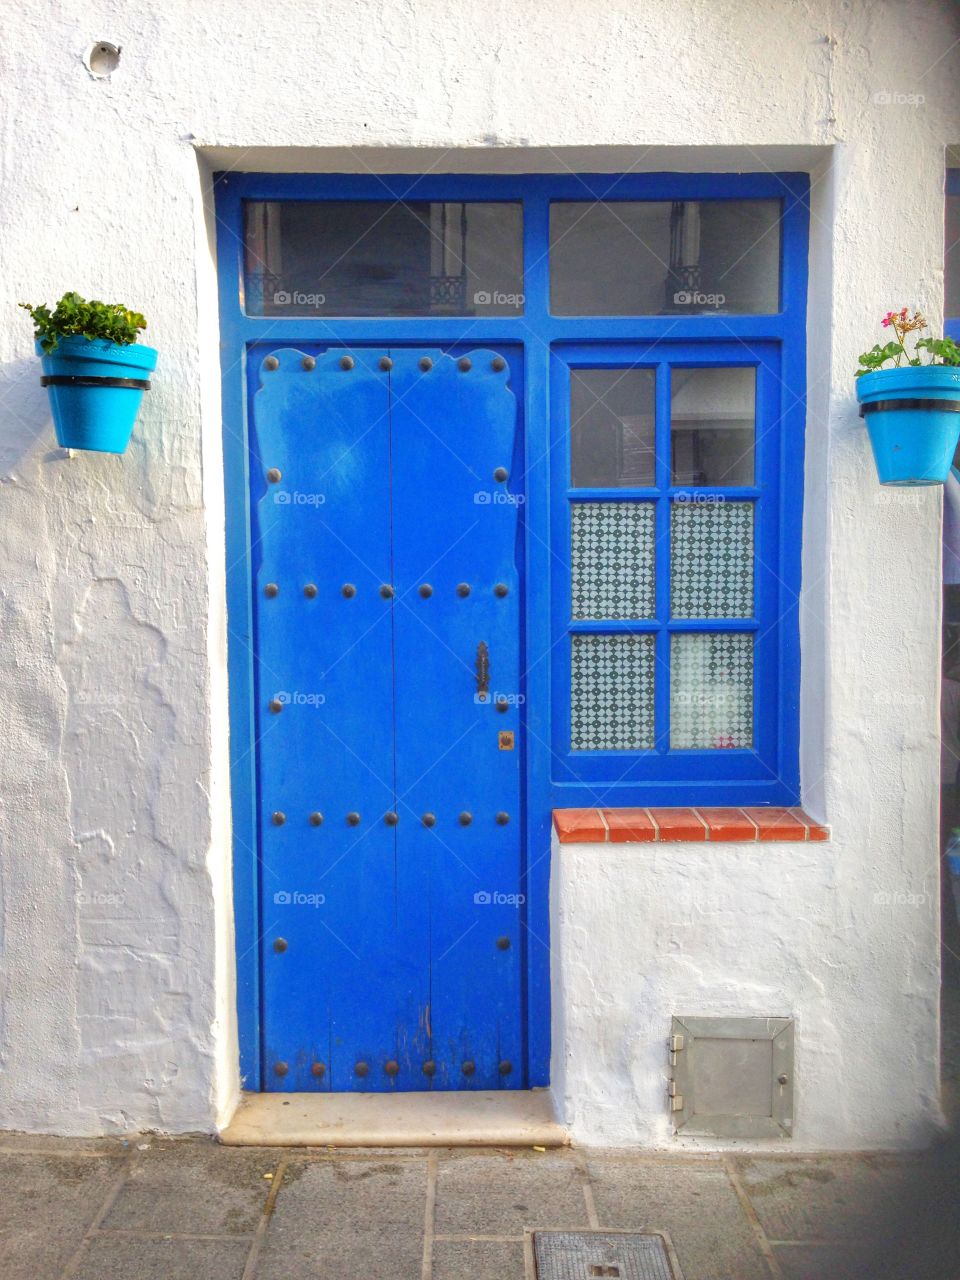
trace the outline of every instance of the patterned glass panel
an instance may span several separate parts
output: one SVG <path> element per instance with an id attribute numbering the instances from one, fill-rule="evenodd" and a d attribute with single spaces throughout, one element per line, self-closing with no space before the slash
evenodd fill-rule
<path id="1" fill-rule="evenodd" d="M 738 633 L 688 633 L 672 635 L 671 642 L 670 747 L 674 749 L 693 749 L 750 748 L 753 744 L 753 635 Z"/>
<path id="2" fill-rule="evenodd" d="M 571 550 L 572 615 L 575 620 L 614 620 L 651 618 L 655 611 L 655 528 L 653 503 L 572 503 Z"/>
<path id="3" fill-rule="evenodd" d="M 574 635 L 571 639 L 571 747 L 575 750 L 644 750 L 654 747 L 654 690 L 655 640 L 652 635 Z"/>
<path id="4" fill-rule="evenodd" d="M 750 502 L 689 502 L 675 501 L 671 511 L 671 606 L 673 618 L 748 618 L 753 616 L 754 544 L 754 504 Z"/>

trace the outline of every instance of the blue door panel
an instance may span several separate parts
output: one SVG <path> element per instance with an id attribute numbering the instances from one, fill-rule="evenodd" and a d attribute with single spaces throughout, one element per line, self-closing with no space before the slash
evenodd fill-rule
<path id="1" fill-rule="evenodd" d="M 519 682 L 518 502 L 496 468 L 511 471 L 518 405 L 497 352 L 470 352 L 470 368 L 438 350 L 301 351 L 282 347 L 263 356 L 251 410 L 251 482 L 261 898 L 264 1088 L 290 1091 L 521 1087 L 526 1083 L 523 1032 Z M 477 700 L 477 646 L 489 653 L 490 686 L 486 701 Z M 504 712 L 494 709 L 497 692 L 509 700 Z M 513 734 L 512 750 L 502 749 L 501 733 Z"/>
<path id="2" fill-rule="evenodd" d="M 392 412 L 395 574 L 397 589 L 396 675 L 397 765 L 399 804 L 398 855 L 401 866 L 426 867 L 431 960 L 430 1013 L 435 1088 L 521 1087 L 525 1084 L 521 1035 L 521 856 L 519 682 L 519 577 L 517 565 L 519 503 L 511 479 L 518 405 L 503 355 L 478 349 L 458 358 L 432 350 L 394 353 Z M 478 664 L 488 675 L 484 691 L 478 687 Z M 421 879 L 414 873 L 407 883 L 418 893 Z"/>

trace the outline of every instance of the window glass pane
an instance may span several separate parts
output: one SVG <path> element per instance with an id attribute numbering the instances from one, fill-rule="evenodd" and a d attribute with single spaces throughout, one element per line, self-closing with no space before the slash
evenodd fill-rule
<path id="1" fill-rule="evenodd" d="M 694 749 L 750 748 L 753 744 L 753 635 L 737 633 L 687 633 L 672 635 L 671 640 L 670 744 L 672 749 Z"/>
<path id="2" fill-rule="evenodd" d="M 726 502 L 721 499 L 707 502 L 673 502 L 671 512 L 671 608 L 673 617 L 683 619 L 748 618 L 753 616 L 754 548 L 754 505 L 750 502 Z"/>
<path id="3" fill-rule="evenodd" d="M 253 315 L 514 315 L 522 312 L 522 207 L 520 203 L 488 203 L 332 201 L 318 202 L 250 202 L 245 202 L 245 311 Z"/>
<path id="4" fill-rule="evenodd" d="M 945 257 L 945 296 L 944 311 L 946 318 L 960 318 L 960 196 L 948 196 L 946 200 Z"/>
<path id="5" fill-rule="evenodd" d="M 712 313 L 771 313 L 779 310 L 780 236 L 780 202 L 776 200 L 617 202 L 554 202 L 550 212 L 551 310 L 557 315 L 630 315 Z"/>
<path id="6" fill-rule="evenodd" d="M 614 620 L 651 618 L 655 611 L 655 525 L 653 503 L 573 503 L 571 511 L 571 560 L 572 618 L 579 620 Z"/>
<path id="7" fill-rule="evenodd" d="M 571 747 L 575 750 L 645 750 L 654 746 L 654 689 L 655 641 L 653 635 L 573 635 L 571 639 Z"/>
<path id="8" fill-rule="evenodd" d="M 580 369 L 571 369 L 571 484 L 576 487 L 650 487 L 655 483 L 655 371 L 651 369 Z"/>
<path id="9" fill-rule="evenodd" d="M 674 485 L 747 486 L 754 484 L 755 399 L 756 375 L 754 367 L 686 368 L 671 368 L 671 435 L 672 477 Z"/>

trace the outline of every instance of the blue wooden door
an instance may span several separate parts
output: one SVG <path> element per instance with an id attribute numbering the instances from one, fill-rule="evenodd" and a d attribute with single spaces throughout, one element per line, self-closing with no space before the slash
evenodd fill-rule
<path id="1" fill-rule="evenodd" d="M 264 357 L 252 406 L 251 503 L 256 564 L 254 612 L 262 932 L 263 1076 L 267 1089 L 365 1091 L 510 1087 L 525 1086 L 520 697 L 520 502 L 511 478 L 517 447 L 517 405 L 508 358 L 490 349 L 450 355 L 438 349 L 302 351 L 283 347 Z"/>

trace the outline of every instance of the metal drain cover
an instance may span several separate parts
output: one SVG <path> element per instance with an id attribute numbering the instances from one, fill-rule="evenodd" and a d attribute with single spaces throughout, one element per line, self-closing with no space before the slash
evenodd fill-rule
<path id="1" fill-rule="evenodd" d="M 673 1251 L 665 1234 L 655 1232 L 573 1231 L 533 1231 L 534 1254 L 537 1280 L 682 1280 L 679 1270 L 673 1264 Z"/>

